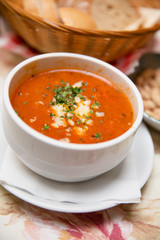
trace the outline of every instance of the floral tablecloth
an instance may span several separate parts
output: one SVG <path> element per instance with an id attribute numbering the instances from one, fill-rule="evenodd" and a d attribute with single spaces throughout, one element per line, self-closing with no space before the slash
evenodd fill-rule
<path id="1" fill-rule="evenodd" d="M 160 133 L 150 128 L 149 129 L 153 140 L 155 152 L 153 169 L 150 177 L 142 189 L 142 196 L 141 203 L 137 204 L 123 204 L 106 210 L 90 213 L 85 213 L 77 214 L 58 212 L 46 210 L 32 205 L 14 196 L 10 193 L 0 186 L 0 240 L 10 240 L 14 239 L 19 240 L 103 240 L 156 240 L 160 239 Z M 7 74 L 14 66 L 26 58 L 38 54 L 27 46 L 18 37 L 11 28 L 4 24 L 4 20 L 0 18 L 0 91 Z M 126 74 L 130 74 L 138 63 L 137 61 L 139 57 L 150 49 L 150 51 L 160 50 L 160 38 L 156 36 L 142 49 L 140 49 L 122 59 L 112 63 Z"/>

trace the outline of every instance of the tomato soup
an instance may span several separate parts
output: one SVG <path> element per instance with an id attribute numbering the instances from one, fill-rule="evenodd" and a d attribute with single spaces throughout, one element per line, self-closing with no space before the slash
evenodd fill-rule
<path id="1" fill-rule="evenodd" d="M 133 109 L 129 100 L 122 90 L 115 85 L 110 80 L 89 72 L 72 69 L 57 69 L 39 73 L 28 78 L 17 88 L 11 97 L 11 103 L 18 116 L 28 125 L 39 132 L 49 137 L 65 142 L 87 144 L 104 142 L 115 138 L 121 135 L 131 127 L 133 123 Z"/>

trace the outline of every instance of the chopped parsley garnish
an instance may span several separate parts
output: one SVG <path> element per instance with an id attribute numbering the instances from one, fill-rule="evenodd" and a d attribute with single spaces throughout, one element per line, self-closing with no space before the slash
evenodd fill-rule
<path id="1" fill-rule="evenodd" d="M 83 123 L 85 125 L 87 121 L 86 119 Z"/>
<path id="2" fill-rule="evenodd" d="M 92 104 L 91 108 L 94 108 L 94 106 L 100 106 L 100 102 L 99 104 L 96 100 L 94 104 Z"/>
<path id="3" fill-rule="evenodd" d="M 48 86 L 47 85 L 46 90 L 49 90 L 51 88 Z"/>
<path id="4" fill-rule="evenodd" d="M 91 119 L 91 116 L 87 116 L 89 115 L 85 116 L 87 119 Z"/>
<path id="5" fill-rule="evenodd" d="M 42 129 L 42 130 L 46 130 L 49 129 L 49 126 L 46 124 L 45 123 Z"/>
<path id="6" fill-rule="evenodd" d="M 57 115 L 56 114 L 50 113 L 51 118 L 52 117 Z"/>
<path id="7" fill-rule="evenodd" d="M 98 106 L 100 105 L 100 102 L 99 104 L 96 100 L 95 103 L 95 105 Z"/>
<path id="8" fill-rule="evenodd" d="M 86 83 L 82 82 L 83 87 L 84 86 L 87 86 L 88 84 L 88 82 L 84 82 Z"/>
<path id="9" fill-rule="evenodd" d="M 104 139 L 100 136 L 103 135 L 99 132 L 98 132 L 94 135 L 92 136 L 95 137 L 97 139 L 102 139 L 100 140 Z"/>
<path id="10" fill-rule="evenodd" d="M 65 118 L 67 117 L 63 115 L 58 118 Z"/>
<path id="11" fill-rule="evenodd" d="M 81 115 L 78 113 L 79 109 L 79 102 L 81 103 L 81 101 L 76 102 L 77 101 L 76 97 L 83 101 L 87 100 L 87 99 L 83 94 L 84 87 L 75 87 L 71 85 L 70 86 L 68 82 L 64 82 L 62 78 L 60 81 L 60 85 L 55 85 L 55 87 L 49 90 L 54 93 L 53 96 L 53 100 L 48 103 L 53 106 L 58 105 L 62 105 L 63 107 L 61 108 L 64 114 L 63 116 L 63 114 L 59 116 L 59 120 L 63 121 L 66 117 L 69 121 L 69 119 L 73 119 L 74 123 L 78 126 L 79 125 L 84 129 L 87 127 L 85 126 L 88 122 L 88 120 L 92 119 L 92 115 L 94 114 L 94 110 L 90 108 L 94 108 L 94 106 L 100 106 L 100 103 L 95 100 L 93 100 L 93 104 L 88 107 L 89 109 L 87 113 L 86 111 L 86 114 Z M 91 136 L 97 139 L 102 140 L 102 138 L 101 133 L 97 132 L 96 134 Z M 45 130 L 49 128 L 49 126 L 45 124 L 42 129 Z M 87 83 L 82 83 L 82 86 L 86 86 L 89 84 Z M 57 116 L 56 114 L 50 113 L 50 116 Z M 91 99 L 95 97 L 91 95 Z M 79 139 L 84 141 L 82 137 Z M 92 90 L 96 92 L 96 89 Z M 78 109 L 76 113 L 75 110 Z"/>
<path id="12" fill-rule="evenodd" d="M 73 104 L 75 104 L 76 106 L 75 98 L 78 94 L 82 93 L 82 89 L 79 87 L 75 87 L 68 85 L 66 86 L 59 86 L 55 89 L 54 90 L 55 93 L 54 100 L 52 103 L 52 105 L 61 104 L 69 105 L 68 108 L 73 108 Z M 71 111 L 74 109 L 68 109 Z"/>
<path id="13" fill-rule="evenodd" d="M 15 110 L 16 114 L 18 115 L 19 114 L 17 110 Z"/>
<path id="14" fill-rule="evenodd" d="M 61 84 L 65 84 L 64 85 L 68 84 L 68 82 L 64 82 L 63 78 L 62 80 L 61 78 Z"/>
<path id="15" fill-rule="evenodd" d="M 81 120 L 78 120 L 76 123 L 78 126 L 81 122 Z"/>

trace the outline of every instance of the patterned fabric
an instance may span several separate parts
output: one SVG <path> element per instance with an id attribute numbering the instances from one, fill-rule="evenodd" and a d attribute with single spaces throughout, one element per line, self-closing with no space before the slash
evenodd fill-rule
<path id="1" fill-rule="evenodd" d="M 150 178 L 143 188 L 142 191 L 142 200 L 140 204 L 125 204 L 102 211 L 92 213 L 74 214 L 64 213 L 45 210 L 27 203 L 7 192 L 4 188 L 0 187 L 0 240 L 12 239 L 21 240 L 160 240 L 160 190 L 159 186 L 160 168 L 160 133 L 150 129 L 154 144 L 155 152 L 154 167 Z M 35 51 L 27 46 L 1 18 L 0 20 L 0 78 L 1 86 L 6 74 L 19 62 L 26 58 L 39 54 Z M 145 53 L 149 51 L 160 52 L 160 38 L 158 33 L 148 44 L 147 46 L 132 53 L 116 61 L 112 64 L 127 74 L 129 74 L 133 72 L 138 63 L 139 58 Z"/>

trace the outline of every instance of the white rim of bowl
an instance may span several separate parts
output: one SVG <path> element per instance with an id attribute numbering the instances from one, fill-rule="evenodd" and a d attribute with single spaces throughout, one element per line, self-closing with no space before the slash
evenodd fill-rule
<path id="1" fill-rule="evenodd" d="M 150 115 L 145 112 L 144 111 L 144 116 L 145 118 L 150 120 L 154 122 L 155 123 L 160 124 L 160 120 L 156 119 Z"/>
<path id="2" fill-rule="evenodd" d="M 137 88 L 133 82 L 122 72 L 110 64 L 96 58 L 89 56 L 80 54 L 72 53 L 61 52 L 57 52 L 55 53 L 46 53 L 31 57 L 23 61 L 14 67 L 10 72 L 6 78 L 4 83 L 3 94 L 3 101 L 8 112 L 14 122 L 18 124 L 20 128 L 24 130 L 27 133 L 40 141 L 48 144 L 52 146 L 54 146 L 65 149 L 78 150 L 99 150 L 116 144 L 120 141 L 123 141 L 135 132 L 139 126 L 142 120 L 143 116 L 143 102 L 140 94 Z M 86 60 L 91 61 L 100 65 L 108 68 L 112 71 L 116 72 L 118 76 L 119 75 L 122 75 L 123 77 L 128 83 L 134 91 L 136 96 L 138 100 L 138 114 L 135 121 L 129 130 L 128 129 L 125 133 L 118 137 L 114 139 L 107 141 L 99 143 L 88 144 L 66 143 L 44 135 L 35 130 L 28 125 L 19 117 L 18 117 L 13 108 L 10 102 L 9 95 L 9 88 L 11 80 L 18 70 L 28 64 L 36 60 L 40 60 L 46 58 L 54 58 L 57 57 L 66 57 L 78 59 L 82 59 Z"/>

